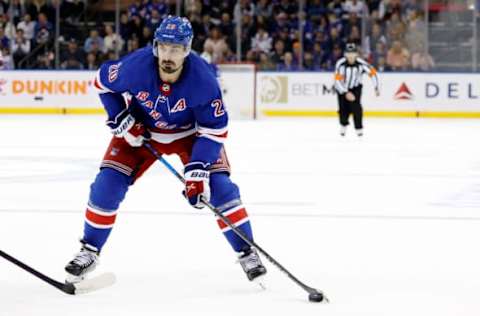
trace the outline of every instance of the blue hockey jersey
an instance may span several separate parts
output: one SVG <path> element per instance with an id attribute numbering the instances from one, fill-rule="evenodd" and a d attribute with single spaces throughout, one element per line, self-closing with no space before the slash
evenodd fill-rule
<path id="1" fill-rule="evenodd" d="M 173 84 L 162 82 L 159 74 L 157 58 L 152 54 L 152 48 L 148 46 L 140 49 L 118 60 L 105 62 L 100 68 L 95 79 L 95 86 L 99 91 L 102 102 L 108 115 L 107 123 L 116 121 L 123 111 L 128 111 L 151 132 L 153 140 L 167 144 L 179 139 L 195 134 L 198 136 L 192 150 L 191 161 L 201 161 L 205 163 L 213 163 L 218 159 L 219 153 L 227 134 L 228 116 L 223 104 L 220 87 L 212 67 L 195 53 L 191 53 L 187 56 L 179 79 Z"/>

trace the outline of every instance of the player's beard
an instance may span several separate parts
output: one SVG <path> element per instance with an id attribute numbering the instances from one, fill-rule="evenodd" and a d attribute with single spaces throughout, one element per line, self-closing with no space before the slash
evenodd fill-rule
<path id="1" fill-rule="evenodd" d="M 175 63 L 173 61 L 167 60 L 165 60 L 161 62 L 160 67 L 163 72 L 170 74 L 177 72 L 180 68 L 181 67 L 176 67 Z"/>

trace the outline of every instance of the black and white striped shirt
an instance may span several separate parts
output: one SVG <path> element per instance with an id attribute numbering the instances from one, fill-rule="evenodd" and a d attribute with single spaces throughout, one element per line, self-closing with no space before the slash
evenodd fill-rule
<path id="1" fill-rule="evenodd" d="M 371 65 L 361 58 L 357 57 L 353 64 L 349 64 L 345 56 L 337 61 L 335 68 L 335 89 L 339 94 L 343 94 L 362 84 L 362 76 L 366 73 L 372 80 L 375 89 L 379 88 L 378 78 L 376 69 Z"/>

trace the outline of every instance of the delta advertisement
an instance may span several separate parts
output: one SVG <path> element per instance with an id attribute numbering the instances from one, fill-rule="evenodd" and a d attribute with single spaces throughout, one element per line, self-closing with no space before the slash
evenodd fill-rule
<path id="1" fill-rule="evenodd" d="M 362 104 L 367 115 L 388 116 L 397 116 L 480 117 L 480 74 L 428 73 L 379 73 L 380 91 L 380 96 L 376 98 L 371 80 L 366 74 L 363 78 L 363 87 Z M 334 89 L 334 77 L 332 73 L 300 73 L 262 72 L 257 75 L 257 106 L 262 116 L 284 116 L 335 115 L 338 106 L 337 96 Z"/>

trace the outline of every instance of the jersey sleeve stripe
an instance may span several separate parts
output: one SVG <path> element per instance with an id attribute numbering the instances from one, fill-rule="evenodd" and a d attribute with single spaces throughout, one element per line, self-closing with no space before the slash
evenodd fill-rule
<path id="1" fill-rule="evenodd" d="M 223 144 L 225 142 L 227 134 L 227 131 L 224 135 L 218 136 L 213 135 L 209 134 L 200 134 L 199 137 L 203 137 L 209 139 L 218 143 L 222 143 Z"/>
<path id="2" fill-rule="evenodd" d="M 100 77 L 100 73 L 101 69 L 99 69 L 94 80 L 94 86 L 96 89 L 98 93 L 113 93 L 115 92 L 111 90 L 106 87 L 101 81 Z"/>
<path id="3" fill-rule="evenodd" d="M 198 126 L 197 129 L 198 133 L 203 134 L 207 134 L 219 136 L 223 135 L 227 136 L 226 135 L 228 128 L 229 127 L 217 128 L 219 129 L 208 128 L 200 126 Z"/>

